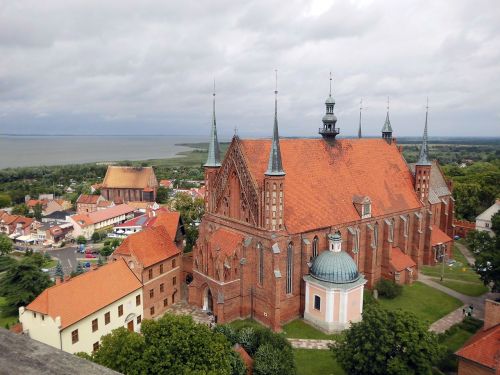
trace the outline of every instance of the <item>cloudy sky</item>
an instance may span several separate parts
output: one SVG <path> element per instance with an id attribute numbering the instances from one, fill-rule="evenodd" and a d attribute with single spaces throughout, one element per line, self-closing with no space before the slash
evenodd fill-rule
<path id="1" fill-rule="evenodd" d="M 278 69 L 280 133 L 285 136 L 314 136 L 321 123 L 331 70 L 338 122 L 342 135 L 355 135 L 358 126 L 360 97 L 364 98 L 363 131 L 369 135 L 378 135 L 385 119 L 387 95 L 390 99 L 391 120 L 396 136 L 421 135 L 425 116 L 425 102 L 428 95 L 430 110 L 430 134 L 436 136 L 500 136 L 500 2 L 496 0 L 400 1 L 278 1 L 190 0 L 178 1 L 86 0 L 80 1 L 0 0 L 0 133 L 47 134 L 183 134 L 208 135 L 211 112 L 211 94 L 214 77 L 217 85 L 217 115 L 219 131 L 224 139 L 230 137 L 236 126 L 241 137 L 258 137 L 271 135 L 273 113 L 274 69 Z"/>

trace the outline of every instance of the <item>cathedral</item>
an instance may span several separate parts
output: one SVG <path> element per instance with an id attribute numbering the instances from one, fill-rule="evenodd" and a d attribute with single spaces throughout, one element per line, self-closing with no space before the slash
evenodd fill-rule
<path id="1" fill-rule="evenodd" d="M 410 166 L 404 159 L 401 148 L 393 136 L 388 110 L 380 139 L 361 138 L 361 123 L 357 139 L 337 139 L 340 132 L 334 112 L 335 101 L 332 96 L 330 79 L 330 93 L 325 102 L 326 110 L 317 139 L 280 139 L 278 126 L 277 89 L 275 93 L 275 109 L 272 139 L 241 139 L 235 134 L 223 161 L 220 156 L 216 124 L 214 92 L 212 123 L 208 158 L 205 166 L 205 214 L 200 225 L 199 237 L 193 252 L 193 280 L 189 286 L 189 302 L 214 314 L 218 322 L 225 323 L 236 319 L 251 317 L 277 331 L 288 321 L 302 317 L 327 330 L 345 327 L 348 322 L 361 319 L 363 287 L 373 288 L 379 279 L 384 278 L 400 283 L 411 283 L 417 279 L 420 265 L 440 262 L 451 250 L 453 211 L 452 186 L 445 178 L 437 163 L 429 159 L 427 137 L 427 112 L 422 144 L 418 161 Z"/>

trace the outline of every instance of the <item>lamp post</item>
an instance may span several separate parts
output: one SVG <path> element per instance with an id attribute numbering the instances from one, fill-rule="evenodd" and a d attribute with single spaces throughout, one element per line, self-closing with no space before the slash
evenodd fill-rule
<path id="1" fill-rule="evenodd" d="M 444 270 L 445 254 L 446 256 L 445 249 L 445 245 L 440 243 L 439 248 L 441 259 L 442 264 L 441 271 L 441 275 L 440 280 L 442 283 L 444 276 Z"/>

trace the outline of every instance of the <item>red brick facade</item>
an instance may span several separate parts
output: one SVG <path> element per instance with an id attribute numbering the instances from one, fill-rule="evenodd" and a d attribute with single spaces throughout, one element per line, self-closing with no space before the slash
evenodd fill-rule
<path id="1" fill-rule="evenodd" d="M 309 263 L 314 255 L 327 249 L 327 234 L 339 231 L 343 240 L 342 246 L 353 258 L 371 288 L 382 277 L 408 283 L 417 278 L 419 266 L 432 263 L 436 260 L 431 244 L 431 226 L 436 219 L 426 198 L 423 205 L 415 192 L 415 181 L 395 143 L 391 145 L 382 140 L 337 141 L 337 145 L 330 149 L 318 140 L 287 140 L 282 143 L 285 176 L 269 176 L 259 175 L 269 151 L 269 144 L 264 141 L 242 141 L 234 137 L 221 168 L 206 168 L 206 213 L 200 226 L 199 239 L 193 253 L 193 281 L 189 287 L 189 302 L 203 308 L 211 308 L 220 323 L 250 316 L 278 331 L 281 325 L 303 314 L 305 294 L 303 276 L 309 273 Z M 414 266 L 395 274 L 392 255 L 397 247 Z M 319 186 L 322 182 L 322 174 L 329 166 L 324 178 L 335 182 L 335 164 L 330 166 L 325 158 L 331 158 L 337 163 L 339 172 L 338 184 L 329 191 Z M 355 210 L 353 198 L 357 194 L 363 194 L 370 198 L 367 216 Z M 369 158 L 383 158 L 387 154 L 387 164 L 382 172 L 371 167 Z M 358 168 L 367 168 L 356 175 L 368 182 L 346 180 L 352 172 L 351 165 L 357 163 Z M 369 173 L 373 173 L 374 186 L 362 186 L 370 183 Z M 448 213 L 453 216 L 452 205 L 448 205 Z M 308 164 L 303 162 L 309 157 L 315 161 Z M 323 204 L 321 194 L 329 194 Z M 348 160 L 362 156 L 365 160 Z M 308 211 L 299 212 L 304 205 Z M 318 166 L 317 160 L 327 164 Z M 300 180 L 310 179 L 309 183 Z"/>

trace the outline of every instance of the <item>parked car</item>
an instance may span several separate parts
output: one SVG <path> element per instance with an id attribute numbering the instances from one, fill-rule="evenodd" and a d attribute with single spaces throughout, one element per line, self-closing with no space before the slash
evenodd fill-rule
<path id="1" fill-rule="evenodd" d="M 454 238 L 454 240 L 459 240 L 461 237 L 459 235 L 455 235 Z"/>
<path id="2" fill-rule="evenodd" d="M 89 258 L 93 259 L 91 258 L 96 258 L 96 255 L 95 255 L 91 253 L 86 253 L 85 256 L 85 258 Z"/>
<path id="3" fill-rule="evenodd" d="M 84 262 L 84 267 L 86 268 L 90 268 L 90 262 L 86 262 L 85 264 Z"/>

